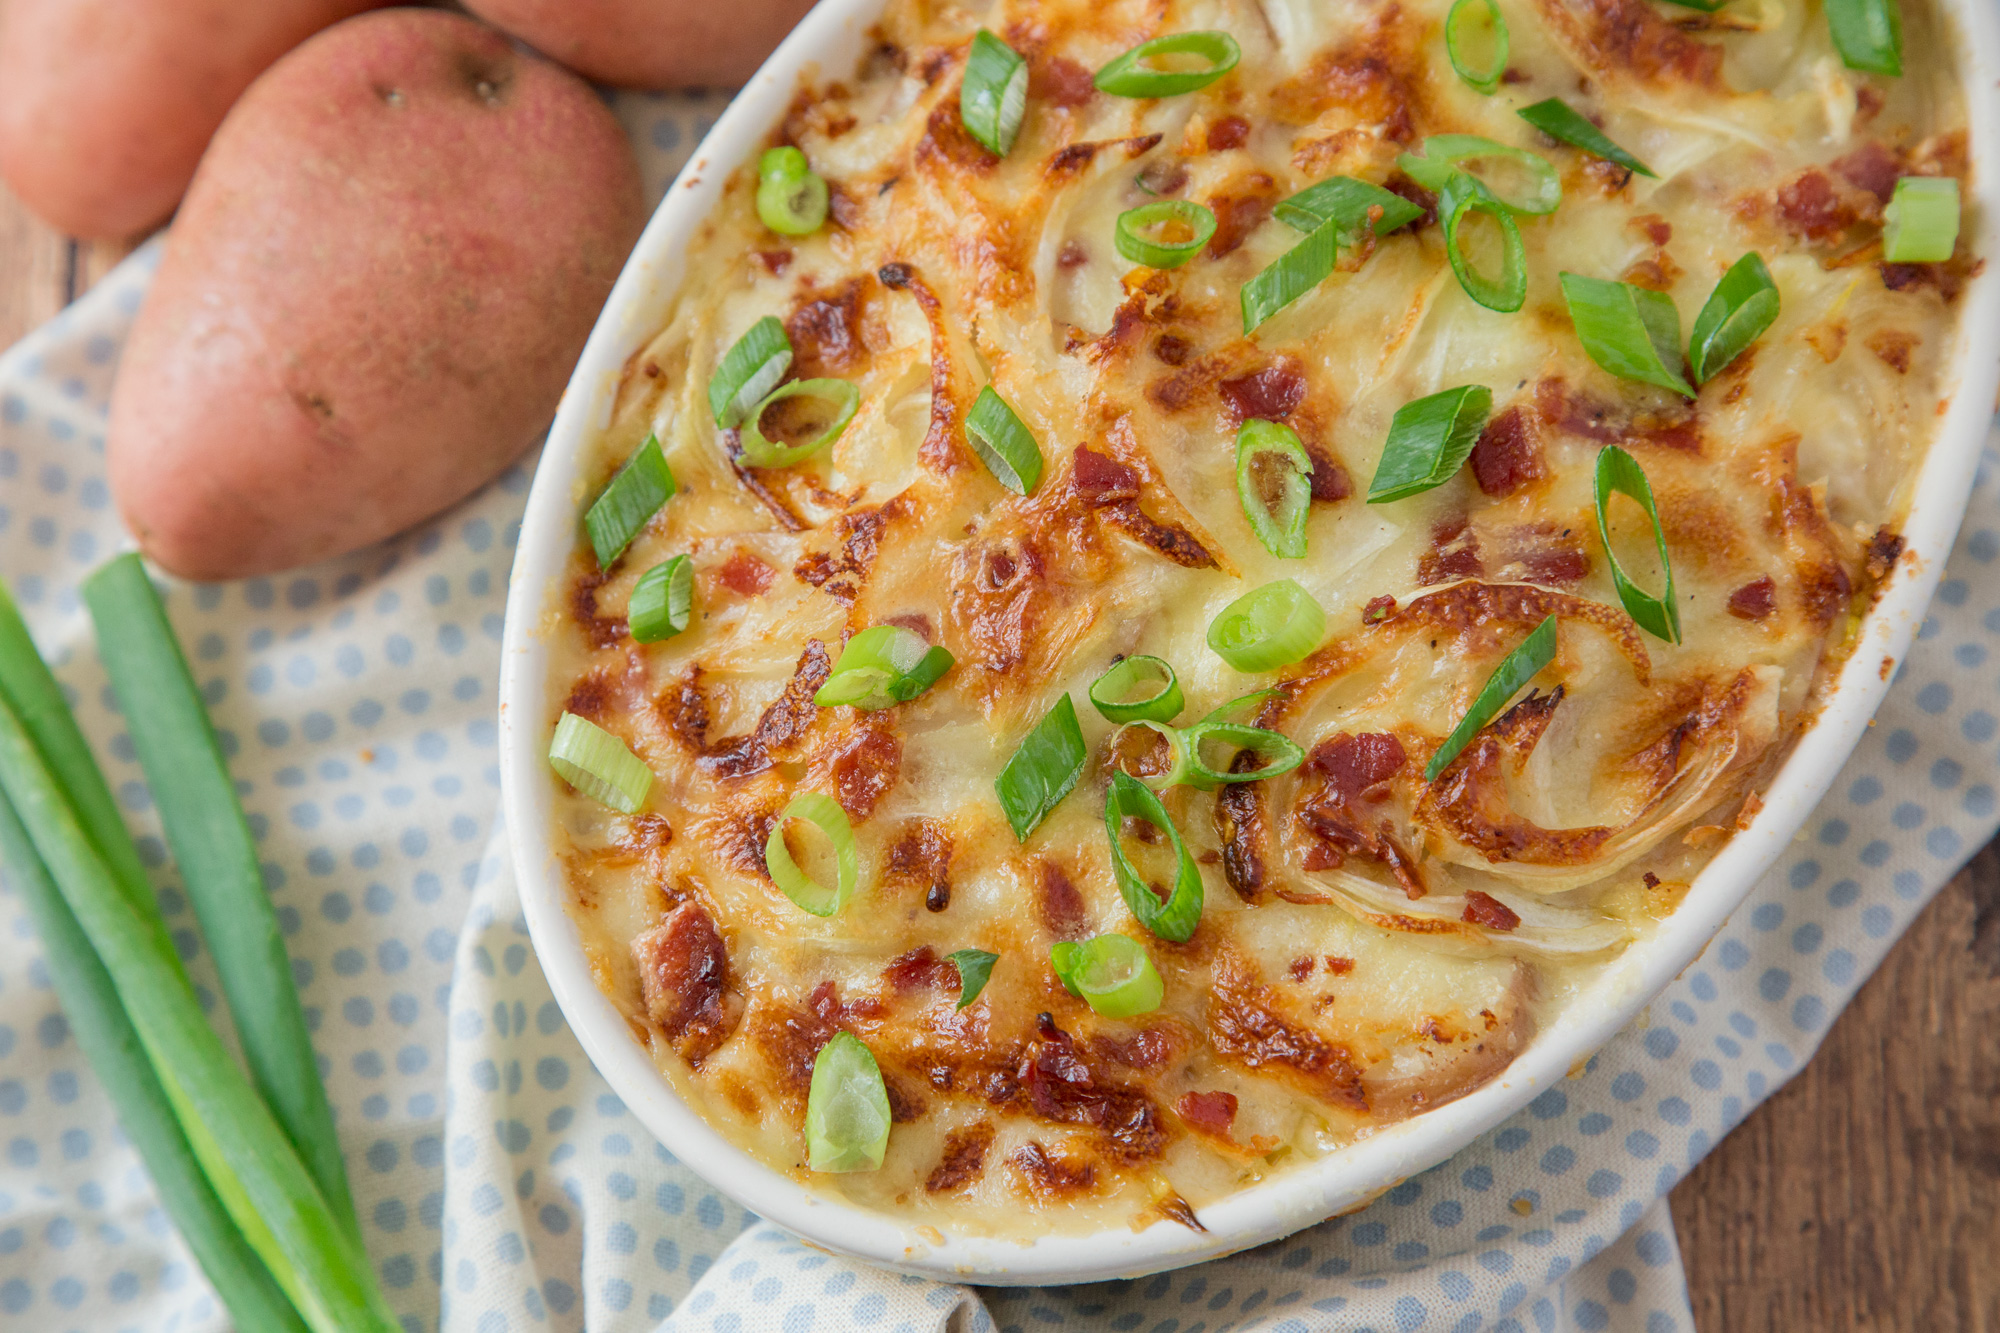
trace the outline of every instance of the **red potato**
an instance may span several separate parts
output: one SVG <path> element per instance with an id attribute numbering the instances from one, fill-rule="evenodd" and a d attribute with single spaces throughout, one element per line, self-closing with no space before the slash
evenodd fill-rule
<path id="1" fill-rule="evenodd" d="M 322 32 L 273 66 L 232 109 L 195 177 L 125 351 L 114 390 L 107 446 L 110 482 L 122 513 L 147 554 L 172 572 L 200 580 L 239 577 L 326 559 L 376 541 L 465 497 L 521 453 L 547 424 L 586 336 L 644 220 L 636 163 L 618 124 L 590 86 L 473 20 L 440 11 L 405 9 L 362 15 Z"/>
<path id="2" fill-rule="evenodd" d="M 207 143 L 237 97 L 269 65 L 315 32 L 385 0 L 6 0 L 0 7 L 0 174 L 30 210 L 64 232 L 96 239 L 135 235 L 166 219 L 182 196 Z"/>
<path id="3" fill-rule="evenodd" d="M 718 4 L 707 0 L 464 0 L 468 9 L 588 77 L 609 84 L 652 89 L 681 86 L 735 86 L 746 82 L 772 50 L 812 6 L 812 0 L 737 0 Z"/>

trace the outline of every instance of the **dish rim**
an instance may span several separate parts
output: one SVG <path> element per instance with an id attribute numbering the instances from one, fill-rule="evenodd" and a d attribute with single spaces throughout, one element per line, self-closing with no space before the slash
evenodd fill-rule
<path id="1" fill-rule="evenodd" d="M 544 762 L 550 730 L 542 621 L 577 537 L 577 455 L 606 424 L 625 363 L 656 333 L 682 279 L 687 243 L 711 214 L 730 176 L 785 113 L 800 75 L 813 65 L 839 76 L 855 63 L 886 0 L 821 0 L 725 110 L 658 206 L 605 304 L 564 395 L 539 461 L 517 541 L 503 633 L 499 717 L 502 802 L 523 914 L 554 997 L 589 1057 L 634 1115 L 684 1164 L 747 1208 L 819 1246 L 892 1269 L 945 1280 L 1018 1285 L 1136 1277 L 1249 1249 L 1363 1205 L 1401 1180 L 1444 1161 L 1591 1057 L 1695 960 L 1804 824 L 1864 733 L 1898 673 L 1881 669 L 1884 658 L 1902 664 L 1954 543 L 1992 417 L 2000 363 L 2000 173 L 1979 168 L 2000 158 L 2000 9 L 1985 0 L 1939 0 L 1939 10 L 1969 40 L 1956 44 L 1967 110 L 1972 180 L 1964 212 L 1987 268 L 1962 290 L 1957 345 L 1944 375 L 1950 404 L 1916 480 L 1904 530 L 1905 554 L 1865 620 L 1819 716 L 1803 729 L 1763 796 L 1764 808 L 1700 872 L 1673 915 L 1603 970 L 1500 1076 L 1465 1096 L 1202 1208 L 1203 1234 L 1170 1223 L 1019 1241 L 971 1235 L 944 1236 L 817 1191 L 750 1156 L 682 1101 L 594 980 L 571 919 L 553 843 L 552 786 Z"/>

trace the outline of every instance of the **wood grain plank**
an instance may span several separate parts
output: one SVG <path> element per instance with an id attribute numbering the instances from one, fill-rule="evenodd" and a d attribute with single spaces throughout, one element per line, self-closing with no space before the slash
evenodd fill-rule
<path id="1" fill-rule="evenodd" d="M 58 312 L 71 298 L 71 242 L 31 216 L 5 187 L 0 185 L 0 348 L 13 345 L 20 337 Z"/>

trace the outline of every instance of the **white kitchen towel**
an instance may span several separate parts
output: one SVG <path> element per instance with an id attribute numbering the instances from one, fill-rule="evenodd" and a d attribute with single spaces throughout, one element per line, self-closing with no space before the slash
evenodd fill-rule
<path id="1" fill-rule="evenodd" d="M 750 1216 L 651 1140 L 589 1065 L 550 998 L 520 917 L 497 809 L 494 697 L 504 593 L 530 462 L 445 516 L 367 552 L 279 578 L 168 589 L 168 605 L 229 747 L 315 1032 L 372 1257 L 393 1305 L 413 1333 L 527 1331 L 782 1333 L 1072 1329 L 1148 1333 L 1316 1333 L 1320 1330 L 1682 1330 L 1691 1328 L 1665 1191 L 1729 1129 L 1806 1060 L 1834 1016 L 1935 889 L 1995 830 L 1999 747 L 2000 501 L 1988 459 L 1938 601 L 1883 713 L 1803 835 L 1696 965 L 1584 1070 L 1451 1160 L 1355 1214 L 1243 1255 L 1151 1279 L 1038 1290 L 977 1290 L 882 1274 L 810 1249 Z M 0 1328 L 215 1333 L 227 1322 L 166 1221 L 52 999 L 38 943 L 10 890 L 0 891 Z M 102 435 L 110 376 L 157 253 L 148 247 L 75 306 L 0 359 L 0 566 L 77 707 L 152 862 L 175 937 L 205 994 L 215 980 L 170 865 L 75 593 L 79 579 L 124 542 L 103 478 Z M 623 97 L 619 104 L 659 193 L 720 105 L 719 99 Z"/>

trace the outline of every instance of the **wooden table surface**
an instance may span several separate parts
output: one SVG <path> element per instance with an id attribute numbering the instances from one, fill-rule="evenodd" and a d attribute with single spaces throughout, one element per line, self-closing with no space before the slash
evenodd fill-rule
<path id="1" fill-rule="evenodd" d="M 1993 844 L 1950 884 L 1906 935 L 1833 1029 L 1807 1068 L 1730 1135 L 1673 1194 L 1673 1209 L 1688 1269 L 1693 1306 L 1701 1333 L 1794 1333 L 1844 1330 L 2000 1333 L 2000 842 Z M 130 247 L 72 242 L 32 220 L 0 186 L 0 348 L 9 344 L 89 288 Z"/>

